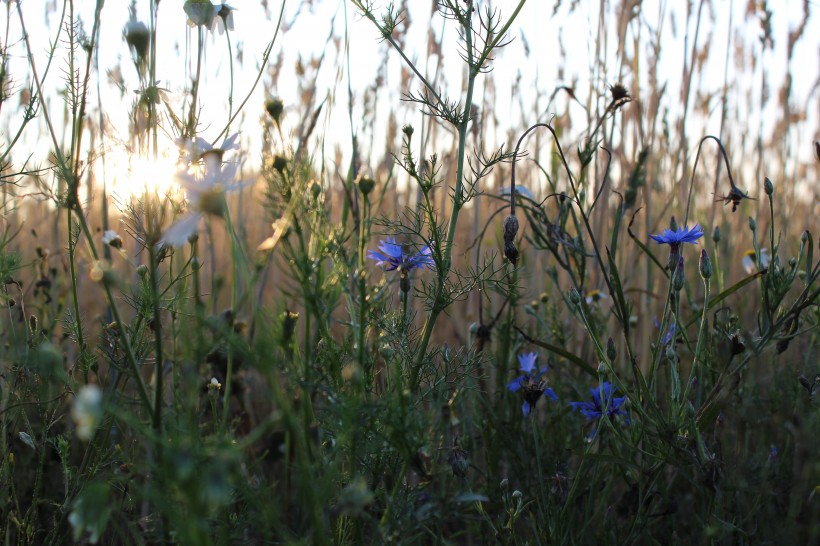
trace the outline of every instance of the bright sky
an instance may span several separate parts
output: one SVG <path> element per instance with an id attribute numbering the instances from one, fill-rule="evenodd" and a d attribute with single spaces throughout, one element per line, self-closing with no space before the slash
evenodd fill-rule
<path id="1" fill-rule="evenodd" d="M 384 50 L 372 25 L 357 14 L 353 5 L 343 0 L 288 1 L 285 11 L 286 31 L 278 37 L 270 61 L 283 56 L 281 75 L 271 94 L 282 97 L 286 106 L 286 121 L 294 122 L 306 113 L 295 110 L 300 94 L 293 68 L 298 57 L 307 62 L 325 50 L 326 58 L 318 78 L 319 101 L 333 89 L 337 95 L 319 129 L 329 136 L 324 151 L 331 158 L 336 145 L 347 151 L 350 131 L 347 111 L 346 74 L 337 72 L 344 58 L 334 42 L 327 41 L 332 31 L 343 40 L 346 16 L 349 24 L 351 70 L 356 130 L 362 131 L 361 92 L 374 81 Z M 583 0 L 570 16 L 567 0 L 553 18 L 553 1 L 529 0 L 509 34 L 515 41 L 498 55 L 495 64 L 496 112 L 500 120 L 509 119 L 512 127 L 522 126 L 521 113 L 511 95 L 511 83 L 520 75 L 523 104 L 530 104 L 534 88 L 548 94 L 557 86 L 576 81 L 579 98 L 584 99 L 589 88 L 599 1 Z M 139 83 L 121 32 L 129 17 L 127 1 L 107 1 L 103 8 L 99 57 L 103 111 L 118 134 L 108 135 L 107 149 L 112 150 L 128 138 L 128 114 Z M 157 79 L 175 104 L 181 104 L 195 69 L 192 51 L 196 46 L 196 30 L 187 26 L 181 0 L 162 0 L 159 4 Z M 235 31 L 231 33 L 233 52 L 243 60 L 234 64 L 235 104 L 244 98 L 253 84 L 264 48 L 273 35 L 281 3 L 270 0 L 266 9 L 260 1 L 235 0 Z M 200 96 L 202 111 L 201 136 L 212 141 L 226 123 L 229 71 L 226 36 L 208 32 Z M 757 17 L 746 20 L 746 0 L 711 2 L 715 22 L 707 21 L 711 6 L 707 1 L 698 43 L 712 43 L 705 90 L 719 91 L 723 83 L 723 66 L 730 9 L 737 34 L 751 43 L 761 30 Z M 810 104 L 808 121 L 798 129 L 803 146 L 818 137 L 820 45 L 820 20 L 813 14 L 794 54 L 794 77 L 792 95 L 795 104 Z M 764 130 L 780 112 L 775 96 L 785 71 L 787 33 L 802 21 L 802 0 L 772 2 L 775 49 L 759 59 L 769 76 L 773 97 L 766 112 L 749 112 L 748 127 L 755 131 L 762 119 Z M 678 114 L 686 1 L 666 0 L 667 16 L 663 22 L 663 56 L 660 79 L 670 82 L 666 97 L 671 124 Z M 47 46 L 55 35 L 62 3 L 52 0 L 40 2 L 30 0 L 21 2 L 39 73 L 45 69 Z M 422 124 L 416 108 L 401 102 L 400 59 L 390 50 L 385 92 L 378 97 L 378 119 L 385 119 L 390 111 L 397 113 L 398 123 Z M 249 100 L 240 124 L 248 168 L 258 164 L 261 138 L 259 122 L 269 80 L 266 74 Z M 0 9 L 0 28 L 5 28 L 10 7 L 10 73 L 20 87 L 29 80 L 15 1 Z M 412 59 L 423 59 L 430 19 L 430 1 L 413 0 L 407 41 Z M 30 128 L 12 153 L 17 163 L 30 153 L 33 161 L 44 161 L 51 146 L 41 115 L 38 126 Z M 459 91 L 462 68 L 455 49 L 456 30 L 450 21 L 445 29 L 444 76 L 451 91 Z M 63 118 L 61 99 L 63 60 L 54 63 L 47 84 L 51 115 L 58 124 Z M 17 128 L 22 112 L 14 99 L 0 114 L 3 148 Z M 131 159 L 151 181 L 170 178 L 174 160 L 170 151 L 165 161 L 144 163 Z M 118 188 L 123 191 L 126 157 L 121 148 L 108 154 Z M 363 142 L 374 142 L 374 162 L 384 155 L 384 122 L 375 124 L 378 134 L 364 135 Z M 658 25 L 659 0 L 643 2 L 643 21 L 654 29 Z M 735 82 L 738 98 L 750 87 L 757 97 L 760 76 L 747 74 Z M 90 31 L 95 1 L 75 1 L 86 32 Z M 717 106 L 703 128 L 691 127 L 694 135 L 719 132 L 719 110 Z M 119 66 L 125 83 L 125 94 L 107 82 L 105 72 Z M 560 39 L 567 54 L 568 72 L 558 79 Z M 494 3 L 503 16 L 512 12 L 517 2 L 506 0 Z M 137 19 L 148 23 L 148 0 L 139 1 Z M 607 49 L 608 66 L 615 67 L 616 47 L 612 38 Z M 599 89 L 618 80 L 615 72 L 594 84 Z M 90 116 L 98 116 L 96 89 L 92 91 Z M 432 28 L 438 36 L 442 30 L 441 17 L 435 16 Z M 535 122 L 539 114 L 526 112 L 528 121 Z M 730 80 L 735 78 L 734 62 L 729 62 Z M 642 63 L 647 63 L 646 47 L 641 50 Z M 527 58 L 524 53 L 525 42 L 533 53 Z M 817 3 L 811 0 L 810 9 L 816 11 Z M 484 93 L 481 81 L 477 96 Z"/>

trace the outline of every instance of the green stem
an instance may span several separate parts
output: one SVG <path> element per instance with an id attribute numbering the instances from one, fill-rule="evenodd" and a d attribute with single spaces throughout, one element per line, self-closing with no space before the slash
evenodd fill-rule
<path id="1" fill-rule="evenodd" d="M 693 377 L 697 377 L 696 372 L 701 353 L 704 346 L 704 342 L 706 325 L 708 321 L 707 317 L 710 292 L 710 278 L 704 279 L 705 292 L 701 323 L 699 328 L 697 344 L 691 369 L 689 374 L 682 399 L 685 404 L 689 389 L 691 385 Z M 684 408 L 682 404 L 681 410 Z"/>
<path id="2" fill-rule="evenodd" d="M 162 430 L 163 382 L 163 359 L 162 331 L 158 273 L 158 265 L 156 257 L 156 246 L 152 244 L 149 248 L 149 271 L 151 286 L 153 314 L 153 325 L 156 367 L 155 370 L 155 394 L 153 422 L 154 429 L 159 432 Z"/>

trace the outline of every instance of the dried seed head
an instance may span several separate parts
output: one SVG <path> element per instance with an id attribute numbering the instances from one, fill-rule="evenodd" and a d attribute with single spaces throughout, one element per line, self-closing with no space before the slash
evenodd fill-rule
<path id="1" fill-rule="evenodd" d="M 610 92 L 613 102 L 616 103 L 630 99 L 628 91 L 625 86 L 620 83 L 616 83 L 616 84 L 610 87 Z"/>
<path id="2" fill-rule="evenodd" d="M 280 119 L 283 112 L 283 101 L 279 98 L 268 99 L 265 103 L 265 109 L 268 114 L 277 125 L 280 123 Z"/>

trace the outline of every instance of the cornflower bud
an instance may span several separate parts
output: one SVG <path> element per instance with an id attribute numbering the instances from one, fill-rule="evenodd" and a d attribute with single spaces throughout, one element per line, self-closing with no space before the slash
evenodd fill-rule
<path id="1" fill-rule="evenodd" d="M 703 279 L 707 279 L 711 278 L 713 272 L 711 262 L 707 253 L 705 249 L 702 249 L 701 254 L 699 265 L 701 275 Z"/>
<path id="2" fill-rule="evenodd" d="M 364 195 L 368 195 L 372 190 L 375 185 L 375 181 L 368 177 L 364 176 L 359 179 L 358 185 L 360 192 Z"/>
<path id="3" fill-rule="evenodd" d="M 764 180 L 764 191 L 765 191 L 767 195 L 771 196 L 773 193 L 773 184 L 771 180 L 767 177 Z"/>
<path id="4" fill-rule="evenodd" d="M 614 339 L 610 336 L 607 341 L 606 350 L 607 358 L 613 363 L 617 356 L 617 350 Z"/>
<path id="5" fill-rule="evenodd" d="M 674 271 L 672 280 L 673 284 L 673 288 L 675 292 L 679 292 L 683 288 L 685 280 L 684 271 L 684 261 L 683 256 L 679 256 L 678 264 Z"/>

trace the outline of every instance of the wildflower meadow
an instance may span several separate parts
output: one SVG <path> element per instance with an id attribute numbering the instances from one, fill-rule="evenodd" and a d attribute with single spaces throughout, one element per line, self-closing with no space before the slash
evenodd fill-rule
<path id="1" fill-rule="evenodd" d="M 3 0 L 0 4 L 0 307 L 0 538 L 7 545 L 412 544 L 820 544 L 820 131 L 817 3 L 768 1 L 608 2 L 443 0 L 379 3 L 369 0 L 249 0 L 227 4 L 202 0 Z"/>

